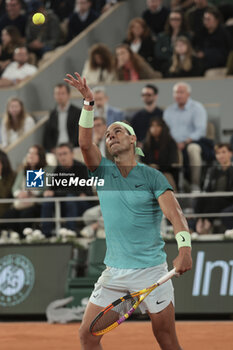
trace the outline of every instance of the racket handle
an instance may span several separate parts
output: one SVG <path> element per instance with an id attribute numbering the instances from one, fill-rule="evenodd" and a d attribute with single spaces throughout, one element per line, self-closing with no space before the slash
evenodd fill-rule
<path id="1" fill-rule="evenodd" d="M 174 268 L 166 274 L 157 281 L 157 285 L 160 285 L 166 282 L 175 275 L 176 275 L 176 269 Z"/>

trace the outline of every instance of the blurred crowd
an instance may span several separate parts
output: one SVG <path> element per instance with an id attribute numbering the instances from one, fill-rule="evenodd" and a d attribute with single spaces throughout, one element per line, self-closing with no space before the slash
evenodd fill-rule
<path id="1" fill-rule="evenodd" d="M 105 145 L 105 133 L 108 126 L 115 121 L 127 121 L 134 128 L 139 146 L 143 149 L 145 156 L 140 161 L 163 172 L 173 187 L 175 192 L 226 192 L 233 191 L 233 178 L 232 155 L 233 137 L 226 143 L 219 143 L 215 136 L 215 126 L 210 123 L 206 110 L 202 103 L 193 99 L 191 85 L 181 82 L 174 84 L 172 92 L 174 103 L 164 109 L 157 104 L 159 90 L 157 86 L 148 82 L 137 95 L 142 99 L 143 108 L 128 112 L 120 110 L 111 105 L 104 84 L 115 80 L 132 81 L 161 78 L 203 76 L 207 70 L 226 66 L 232 48 L 233 36 L 233 4 L 222 5 L 204 0 L 171 1 L 169 8 L 164 5 L 162 0 L 146 0 L 147 8 L 139 17 L 130 20 L 127 32 L 113 53 L 104 43 L 98 43 L 91 46 L 82 73 L 88 84 L 94 85 L 95 113 L 93 139 L 100 149 L 103 156 L 110 157 Z M 45 219 L 54 217 L 54 203 L 49 201 L 38 205 L 36 198 L 90 196 L 94 194 L 93 189 L 77 186 L 68 190 L 53 186 L 36 191 L 26 188 L 26 170 L 41 170 L 65 174 L 73 173 L 81 178 L 88 179 L 88 173 L 81 157 L 78 142 L 78 122 L 81 110 L 71 102 L 70 87 L 63 83 L 59 83 L 54 88 L 54 104 L 49 112 L 49 118 L 45 126 L 42 144 L 31 145 L 19 169 L 12 169 L 6 150 L 23 135 L 33 129 L 36 124 L 35 118 L 27 112 L 21 99 L 14 97 L 8 99 L 0 130 L 0 198 L 14 198 L 13 204 L 0 203 L 0 217 L 7 220 L 0 224 L 0 231 L 8 230 L 18 232 L 21 238 L 26 227 L 31 227 L 41 230 L 47 238 L 55 233 L 54 223 Z M 106 11 L 115 5 L 116 1 L 69 0 L 65 1 L 11 0 L 1 0 L 0 5 L 0 27 L 1 35 L 0 58 L 0 88 L 14 85 L 36 73 L 38 63 L 45 53 L 74 39 L 77 35 Z M 83 229 L 76 221 L 67 221 L 64 226 L 78 236 L 91 237 L 104 229 L 99 206 L 88 201 L 66 201 L 61 203 L 61 216 L 66 217 L 82 217 L 86 225 Z M 233 213 L 233 197 L 221 198 L 214 201 L 208 197 L 195 200 L 192 206 L 193 213 Z M 214 218 L 201 216 L 198 220 L 190 218 L 189 223 L 192 231 L 199 234 L 215 232 Z M 46 17 L 45 25 L 37 26 L 32 24 L 31 17 L 36 12 L 43 12 Z M 222 217 L 218 230 L 222 231 L 233 228 L 232 216 Z M 36 217 L 43 219 L 41 224 L 12 220 Z M 35 201 L 22 200 L 35 197 Z"/>

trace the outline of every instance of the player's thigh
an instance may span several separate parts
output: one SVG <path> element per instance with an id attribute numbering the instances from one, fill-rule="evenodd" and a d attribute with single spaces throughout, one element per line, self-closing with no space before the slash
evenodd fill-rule
<path id="1" fill-rule="evenodd" d="M 175 344 L 177 341 L 176 333 L 175 328 L 175 315 L 173 303 L 171 302 L 167 307 L 158 313 L 151 313 L 147 312 L 152 322 L 152 326 L 154 334 L 160 343 L 168 339 Z"/>
<path id="2" fill-rule="evenodd" d="M 98 337 L 92 335 L 90 331 L 90 326 L 95 317 L 96 317 L 103 308 L 103 307 L 96 305 L 90 302 L 89 302 L 87 306 L 83 317 L 82 322 L 79 329 L 80 338 L 89 338 L 96 342 L 100 341 L 101 337 L 102 336 L 98 336 Z"/>

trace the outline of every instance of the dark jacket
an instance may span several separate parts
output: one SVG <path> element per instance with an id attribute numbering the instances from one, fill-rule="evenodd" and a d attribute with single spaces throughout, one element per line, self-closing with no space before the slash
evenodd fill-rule
<path id="1" fill-rule="evenodd" d="M 145 37 L 147 38 L 142 39 L 141 46 L 138 52 L 137 53 L 144 58 L 147 62 L 148 63 L 153 66 L 154 64 L 154 49 L 155 41 L 150 37 L 152 36 Z M 122 42 L 128 44 L 130 47 L 131 43 L 129 40 L 128 40 L 126 39 Z"/>
<path id="2" fill-rule="evenodd" d="M 69 19 L 68 28 L 68 41 L 72 40 L 75 37 L 79 34 L 93 22 L 98 18 L 98 14 L 93 10 L 91 9 L 86 20 L 85 21 L 81 21 L 78 14 L 79 13 L 73 12 L 71 15 Z"/>
<path id="3" fill-rule="evenodd" d="M 174 78 L 179 77 L 189 77 L 202 76 L 204 72 L 203 64 L 203 60 L 195 56 L 192 56 L 192 66 L 190 70 L 188 71 L 185 70 L 181 68 L 174 72 L 170 72 L 168 69 L 168 72 L 163 76 L 168 77 Z M 172 64 L 172 59 L 171 62 L 170 67 Z"/>
<path id="4" fill-rule="evenodd" d="M 43 140 L 43 144 L 44 148 L 48 151 L 50 151 L 57 146 L 57 143 L 59 134 L 58 117 L 58 113 L 56 109 L 55 107 L 55 109 L 51 111 L 48 122 L 46 123 L 44 135 Z M 67 126 L 67 130 L 69 138 L 69 142 L 75 147 L 79 146 L 78 145 L 78 124 L 81 112 L 81 110 L 75 106 L 71 104 L 68 111 Z"/>
<path id="5" fill-rule="evenodd" d="M 144 109 L 138 111 L 133 117 L 131 121 L 131 124 L 135 132 L 138 141 L 143 141 L 146 136 L 147 131 L 148 131 L 150 126 L 150 122 L 151 118 L 155 117 L 162 118 L 163 116 L 163 110 L 158 107 L 156 107 L 151 113 Z"/>

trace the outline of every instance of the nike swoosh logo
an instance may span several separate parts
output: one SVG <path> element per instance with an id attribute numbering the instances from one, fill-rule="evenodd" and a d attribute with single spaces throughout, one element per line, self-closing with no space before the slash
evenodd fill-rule
<path id="1" fill-rule="evenodd" d="M 182 242 L 185 242 L 185 240 L 184 236 L 181 235 L 182 239 Z"/>
<path id="2" fill-rule="evenodd" d="M 98 294 L 93 294 L 93 298 L 97 298 L 98 296 Z"/>
<path id="3" fill-rule="evenodd" d="M 118 178 L 118 175 L 113 174 L 111 175 L 115 178 Z"/>
<path id="4" fill-rule="evenodd" d="M 158 305 L 166 301 L 164 300 L 160 301 L 157 301 L 156 304 Z"/>
<path id="5" fill-rule="evenodd" d="M 136 188 L 143 186 L 145 184 L 138 184 L 140 185 L 135 185 Z"/>

